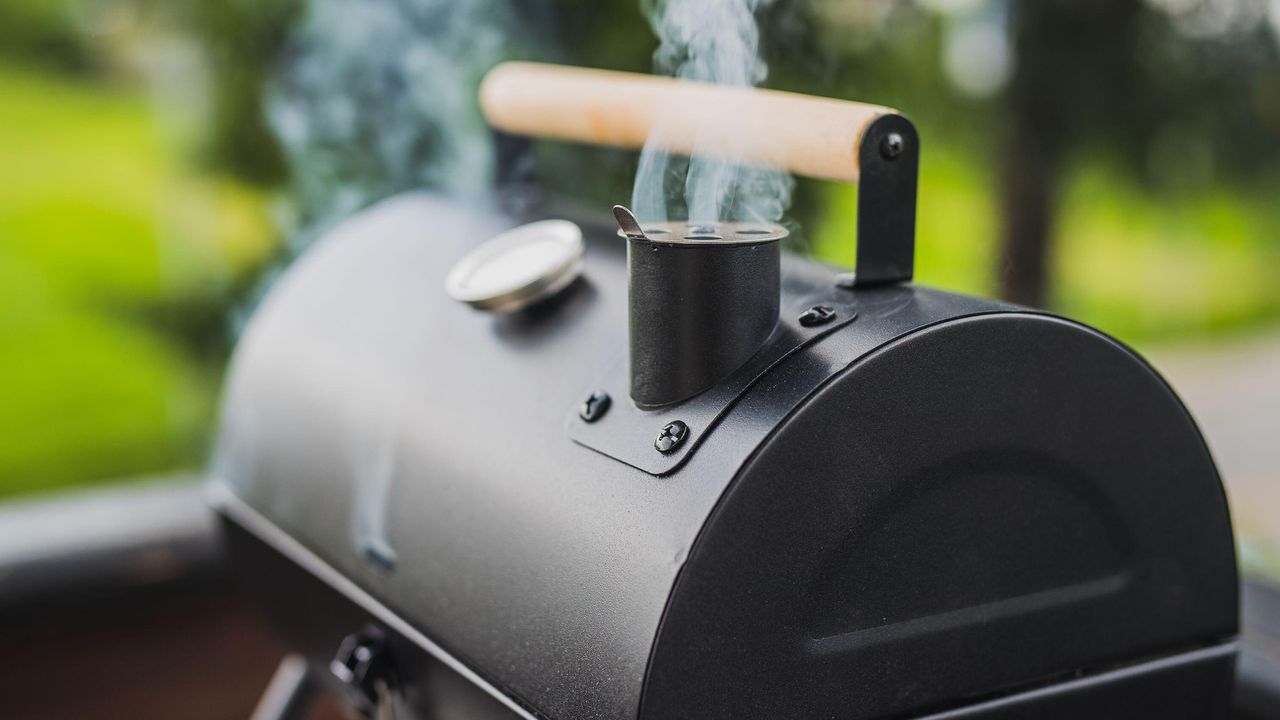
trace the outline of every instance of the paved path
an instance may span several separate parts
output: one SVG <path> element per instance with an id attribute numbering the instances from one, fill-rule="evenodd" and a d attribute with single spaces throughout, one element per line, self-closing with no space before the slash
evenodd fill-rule
<path id="1" fill-rule="evenodd" d="M 1259 541 L 1280 548 L 1280 334 L 1267 337 L 1199 346 L 1154 348 L 1145 354 L 1175 388 L 1189 407 L 1207 437 L 1226 484 L 1238 533 L 1247 541 Z"/>

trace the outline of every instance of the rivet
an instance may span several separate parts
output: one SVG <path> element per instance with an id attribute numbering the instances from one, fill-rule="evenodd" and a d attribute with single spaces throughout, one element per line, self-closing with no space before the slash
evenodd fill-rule
<path id="1" fill-rule="evenodd" d="M 579 409 L 579 416 L 586 422 L 591 423 L 600 419 L 608 410 L 611 404 L 611 398 L 608 393 L 602 390 L 597 390 L 582 402 Z"/>
<path id="2" fill-rule="evenodd" d="M 888 160 L 892 160 L 902 154 L 905 149 L 905 141 L 902 135 L 895 132 L 891 132 L 884 137 L 880 144 L 880 151 L 883 157 Z"/>
<path id="3" fill-rule="evenodd" d="M 833 307 L 822 305 L 816 305 L 807 309 L 801 313 L 798 319 L 800 324 L 805 327 L 811 327 L 825 324 L 833 320 L 836 316 L 836 312 Z"/>
<path id="4" fill-rule="evenodd" d="M 689 428 L 684 422 L 676 420 L 663 427 L 654 444 L 656 449 L 663 454 L 668 454 L 677 450 L 687 438 L 689 433 Z"/>
<path id="5" fill-rule="evenodd" d="M 377 628 L 369 628 L 344 638 L 329 667 L 331 674 L 355 692 L 363 701 L 375 707 L 384 701 L 379 690 L 389 684 L 391 671 L 385 636 Z"/>

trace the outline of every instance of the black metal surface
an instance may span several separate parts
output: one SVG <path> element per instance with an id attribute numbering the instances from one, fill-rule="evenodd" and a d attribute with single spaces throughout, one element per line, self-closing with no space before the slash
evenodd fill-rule
<path id="1" fill-rule="evenodd" d="M 1280 587 L 1262 582 L 1256 578 L 1242 584 L 1241 651 L 1237 669 L 1234 703 L 1236 717 L 1242 720 L 1270 720 L 1280 717 Z"/>
<path id="2" fill-rule="evenodd" d="M 508 317 L 484 316 L 447 298 L 442 283 L 451 264 L 477 243 L 523 221 L 422 193 L 391 200 L 346 222 L 294 264 L 260 307 L 241 340 L 229 374 L 215 471 L 241 497 L 289 535 L 445 647 L 455 648 L 513 695 L 555 717 L 634 718 L 648 652 L 675 572 L 718 490 L 731 476 L 716 470 L 714 482 L 667 484 L 570 441 L 563 421 L 592 388 L 585 383 L 627 352 L 625 245 L 611 224 L 582 222 L 589 246 L 583 279 L 546 305 Z M 368 560 L 364 547 L 383 543 L 397 558 L 391 571 Z M 647 454 L 659 457 L 652 445 L 660 422 L 642 431 Z M 624 385 L 605 421 L 629 403 Z M 292 604 L 290 590 L 278 587 L 281 603 Z M 323 643 L 327 655 L 337 647 L 333 638 Z"/>
<path id="3" fill-rule="evenodd" d="M 894 314 L 910 303 L 911 291 L 887 289 L 856 295 L 833 285 L 830 272 L 819 266 L 806 267 L 789 257 L 784 264 L 788 281 L 783 293 L 785 307 L 771 336 L 745 364 L 713 388 L 686 401 L 656 409 L 646 409 L 631 403 L 620 403 L 610 414 L 606 422 L 589 423 L 571 414 L 567 420 L 569 434 L 575 441 L 634 467 L 656 475 L 665 475 L 679 467 L 696 449 L 734 402 L 772 368 L 806 346 L 856 319 L 860 307 L 879 316 Z M 652 428 L 659 427 L 678 419 L 689 427 L 689 441 L 666 453 L 652 453 Z M 608 365 L 605 373 L 595 380 L 599 386 L 624 398 L 629 378 L 628 365 L 620 360 Z M 819 301 L 832 309 L 834 316 L 829 322 L 810 325 L 804 323 L 804 312 Z M 809 381 L 818 382 L 822 376 L 814 375 Z"/>
<path id="4" fill-rule="evenodd" d="M 1031 314 L 997 314 L 950 321 L 908 335 L 858 361 L 798 408 L 756 452 L 710 517 L 677 583 L 655 648 L 642 706 L 645 718 L 865 718 L 908 715 L 960 704 L 976 693 L 1010 692 L 1163 654 L 1229 641 L 1236 633 L 1236 571 L 1227 505 L 1210 456 L 1194 424 L 1165 384 L 1144 363 L 1114 342 L 1073 323 Z M 1225 692 L 1213 704 L 1226 708 Z"/>
<path id="5" fill-rule="evenodd" d="M 921 720 L 1078 720 L 1133 720 L 1137 718 L 1168 720 L 1216 720 L 1230 716 L 1223 701 L 1230 693 L 1236 650 L 1232 643 L 1173 656 L 1095 675 L 1071 679 L 1039 689 L 929 716 Z"/>
<path id="6" fill-rule="evenodd" d="M 630 396 L 641 407 L 655 408 L 683 401 L 703 392 L 730 375 L 755 354 L 770 336 L 778 320 L 780 281 L 779 242 L 727 242 L 692 244 L 641 237 L 628 239 Z"/>
<path id="7" fill-rule="evenodd" d="M 622 244 L 604 218 L 579 218 L 589 247 L 583 279 L 550 303 L 506 318 L 474 313 L 443 295 L 443 274 L 469 247 L 522 220 L 418 193 L 396 199 L 355 217 L 297 263 L 262 306 L 241 343 L 229 379 L 216 472 L 272 532 L 239 544 L 241 554 L 275 557 L 265 535 L 302 547 L 324 566 L 285 570 L 297 558 L 262 560 L 257 583 L 301 648 L 327 662 L 342 637 L 375 621 L 419 648 L 438 645 L 516 705 L 550 718 L 622 718 L 647 717 L 858 717 L 934 711 L 1046 686 L 1076 673 L 1096 674 L 1222 640 L 1234 633 L 1233 558 L 1221 487 L 1197 433 L 1176 399 L 1141 361 L 1096 333 L 1007 305 L 906 285 L 841 290 L 830 267 L 790 258 L 782 274 L 781 323 L 764 349 L 728 379 L 690 400 L 656 412 L 639 410 L 628 398 L 626 272 Z M 687 439 L 668 456 L 654 448 L 657 432 L 674 419 L 688 423 Z M 431 684 L 395 652 L 406 695 L 425 697 Z M 595 391 L 612 396 L 612 406 L 592 424 L 581 420 L 581 404 Z M 836 320 L 805 329 L 798 314 L 817 303 L 834 308 Z M 933 496 L 921 490 L 951 469 L 959 480 Z M 396 563 L 370 563 L 369 546 L 384 547 Z M 317 586 L 294 575 L 337 576 Z"/>
<path id="8" fill-rule="evenodd" d="M 577 405 L 593 389 L 606 389 L 616 401 L 595 429 L 630 415 L 624 373 L 620 389 L 590 381 L 626 356 L 625 250 L 611 223 L 579 218 L 589 245 L 583 279 L 549 304 L 511 317 L 487 317 L 449 300 L 443 291 L 444 274 L 471 246 L 527 218 L 505 218 L 488 207 L 468 207 L 426 194 L 412 194 L 384 203 L 342 225 L 293 266 L 261 306 L 242 339 L 229 374 L 215 472 L 276 525 L 446 647 L 469 649 L 468 657 L 514 694 L 553 717 L 634 718 L 648 656 L 670 588 L 710 508 L 751 451 L 812 388 L 861 354 L 910 329 L 960 313 L 999 310 L 997 303 L 906 286 L 847 294 L 862 314 L 851 326 L 834 323 L 810 331 L 823 336 L 773 366 L 767 383 L 755 382 L 721 415 L 728 423 L 702 439 L 691 415 L 655 418 L 638 425 L 633 440 L 646 458 L 678 464 L 695 444 L 698 448 L 679 475 L 661 481 L 569 439 L 565 432 L 566 414 L 578 423 Z M 831 292 L 834 270 L 809 262 L 789 262 L 783 291 L 791 298 Z M 680 450 L 666 457 L 652 447 L 657 430 L 673 418 L 688 422 L 693 434 Z M 397 557 L 393 570 L 369 561 L 364 548 L 383 545 Z"/>
<path id="9" fill-rule="evenodd" d="M 259 598 L 273 623 L 309 667 L 307 694 L 324 687 L 341 696 L 349 690 L 348 685 L 327 671 L 335 651 L 341 648 L 350 634 L 377 632 L 382 638 L 381 660 L 394 669 L 397 679 L 395 701 L 414 716 L 434 720 L 520 720 L 529 716 L 506 707 L 429 652 L 411 638 L 384 625 L 386 620 L 324 581 L 309 567 L 286 555 L 241 524 L 230 520 L 223 523 L 227 545 L 237 559 L 246 591 Z M 308 701 L 296 709 L 300 717 Z M 284 595 L 289 598 L 288 604 L 279 602 Z"/>
<path id="10" fill-rule="evenodd" d="M 859 149 L 859 173 L 857 231 L 857 258 L 853 282 L 860 287 L 908 281 L 913 278 L 917 184 L 919 153 L 919 138 L 912 123 L 901 115 L 884 115 L 873 121 L 864 134 Z"/>

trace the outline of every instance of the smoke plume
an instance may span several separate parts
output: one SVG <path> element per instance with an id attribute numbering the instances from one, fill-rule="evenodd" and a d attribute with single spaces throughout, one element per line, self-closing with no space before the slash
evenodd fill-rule
<path id="1" fill-rule="evenodd" d="M 723 159 L 696 155 L 690 158 L 675 156 L 662 150 L 665 140 L 661 121 L 642 150 L 631 202 L 638 217 L 647 222 L 668 220 L 777 222 L 789 205 L 794 182 L 790 175 L 779 169 L 742 166 Z M 774 0 L 653 0 L 645 4 L 646 13 L 660 43 L 654 55 L 655 72 L 681 78 L 737 86 L 756 86 L 767 77 L 767 67 L 760 55 L 756 13 Z M 716 144 L 724 148 L 725 138 L 715 138 Z"/>
<path id="2" fill-rule="evenodd" d="M 531 30 L 520 27 L 512 0 L 306 0 L 304 18 L 289 43 L 287 58 L 267 93 L 268 118 L 284 150 L 291 172 L 292 241 L 298 251 L 328 226 L 373 202 L 407 189 L 432 188 L 462 194 L 488 190 L 493 163 L 492 137 L 479 113 L 474 92 L 484 71 L 516 50 L 517 38 L 530 38 Z M 350 418 L 343 448 L 355 485 L 350 529 L 355 550 L 378 566 L 392 567 L 397 554 L 387 534 L 387 509 L 398 471 L 397 446 L 404 425 L 398 395 L 384 393 L 374 377 L 362 377 L 370 402 Z M 232 467 L 236 454 L 219 452 L 217 462 L 227 477 L 251 483 L 253 469 Z"/>
<path id="3" fill-rule="evenodd" d="M 372 202 L 405 189 L 427 187 L 459 192 L 478 192 L 487 187 L 492 162 L 490 137 L 476 107 L 475 89 L 483 72 L 510 53 L 515 39 L 529 34 L 515 32 L 517 13 L 510 0 L 308 0 L 305 15 L 288 48 L 287 59 L 267 95 L 268 117 L 288 157 L 294 185 L 291 195 L 300 228 L 317 229 Z"/>

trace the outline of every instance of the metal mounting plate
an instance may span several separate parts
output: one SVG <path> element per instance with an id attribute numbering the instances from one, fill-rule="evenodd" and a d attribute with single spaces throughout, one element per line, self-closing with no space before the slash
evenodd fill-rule
<path id="1" fill-rule="evenodd" d="M 576 405 L 571 409 L 567 422 L 569 435 L 575 442 L 651 474 L 661 476 L 673 472 L 694 453 L 719 420 L 738 398 L 767 374 L 773 367 L 809 344 L 856 320 L 859 313 L 885 314 L 892 311 L 891 305 L 910 303 L 910 295 L 906 293 L 856 293 L 833 286 L 802 296 L 784 297 L 780 320 L 769 340 L 747 363 L 722 383 L 686 401 L 650 410 L 638 408 L 629 398 L 629 370 L 625 358 L 620 358 L 591 388 L 583 388 L 582 399 L 601 389 L 612 397 L 612 408 L 595 422 L 586 422 L 580 416 Z M 688 436 L 678 448 L 665 454 L 656 449 L 654 443 L 665 425 L 679 420 L 688 426 Z M 828 306 L 836 312 L 833 319 L 820 325 L 804 326 L 799 319 L 805 310 L 817 305 Z"/>

